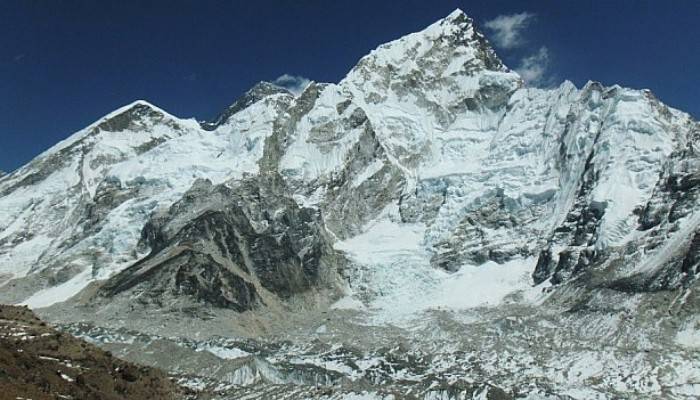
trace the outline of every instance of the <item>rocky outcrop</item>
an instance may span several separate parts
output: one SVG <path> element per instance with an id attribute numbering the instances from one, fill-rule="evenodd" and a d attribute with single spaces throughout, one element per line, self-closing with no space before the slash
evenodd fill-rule
<path id="1" fill-rule="evenodd" d="M 183 296 L 211 305 L 245 311 L 314 291 L 325 289 L 330 293 L 339 288 L 338 278 L 344 265 L 344 258 L 332 248 L 332 240 L 325 228 L 321 214 L 317 210 L 299 207 L 287 194 L 284 181 L 273 173 L 217 185 L 199 179 L 181 199 L 166 210 L 156 213 L 143 229 L 140 247 L 151 250 L 148 256 L 109 280 L 101 289 L 102 296 L 109 298 L 126 293 L 137 294 L 140 299 L 162 304 L 168 301 Z"/>

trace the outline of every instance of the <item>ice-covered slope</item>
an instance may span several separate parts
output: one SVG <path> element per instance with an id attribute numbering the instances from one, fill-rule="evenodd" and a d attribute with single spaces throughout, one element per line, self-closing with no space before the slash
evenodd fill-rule
<path id="1" fill-rule="evenodd" d="M 666 107 L 649 92 L 590 82 L 580 89 L 568 81 L 553 89 L 529 88 L 503 64 L 470 18 L 458 10 L 423 30 L 383 45 L 366 55 L 339 84 L 311 84 L 297 97 L 270 84 L 258 84 L 211 123 L 182 120 L 141 100 L 116 111 L 57 145 L 14 173 L 0 178 L 0 284 L 4 287 L 0 300 L 43 306 L 67 299 L 91 283 L 107 279 L 163 249 L 180 246 L 173 241 L 156 250 L 147 244 L 147 226 L 180 200 L 198 178 L 235 188 L 241 180 L 280 175 L 284 183 L 279 195 L 293 199 L 303 209 L 314 209 L 328 236 L 350 261 L 350 267 L 334 270 L 365 301 L 400 295 L 412 296 L 429 284 L 439 292 L 461 268 L 501 265 L 498 274 L 533 272 L 533 283 L 559 284 L 580 278 L 585 285 L 612 287 L 634 277 L 634 289 L 677 287 L 694 279 L 698 249 L 690 241 L 698 225 L 696 198 L 698 124 L 686 114 Z M 184 227 L 199 219 L 203 209 L 175 210 Z M 393 285 L 390 264 L 408 280 L 405 285 Z M 521 278 L 502 282 L 522 290 Z M 295 213 L 293 206 L 284 205 L 279 213 Z M 666 211 L 664 203 L 672 200 L 678 205 Z M 384 268 L 380 265 L 389 254 L 394 259 Z M 273 251 L 267 263 L 281 262 Z M 225 240 L 244 241 L 236 235 Z M 309 248 L 294 242 L 292 248 Z"/>
<path id="2" fill-rule="evenodd" d="M 117 110 L 50 149 L 25 166 L 0 180 L 0 229 L 0 274 L 2 283 L 18 289 L 4 292 L 4 301 L 26 299 L 29 304 L 40 306 L 64 300 L 95 280 L 106 279 L 143 256 L 136 249 L 143 228 L 153 210 L 168 206 L 179 199 L 198 177 L 217 183 L 259 171 L 257 162 L 262 155 L 265 140 L 272 132 L 272 124 L 278 113 L 292 97 L 287 94 L 275 94 L 256 103 L 211 131 L 204 131 L 196 121 L 179 119 L 141 100 Z M 33 292 L 37 294 L 28 300 L 26 295 Z"/>

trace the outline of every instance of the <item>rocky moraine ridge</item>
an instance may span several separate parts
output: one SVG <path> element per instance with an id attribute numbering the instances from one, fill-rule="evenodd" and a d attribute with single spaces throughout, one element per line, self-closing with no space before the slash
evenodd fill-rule
<path id="1" fill-rule="evenodd" d="M 694 398 L 700 395 L 700 300 L 697 277 L 700 270 L 700 125 L 690 115 L 666 106 L 649 91 L 591 82 L 580 88 L 568 81 L 549 89 L 527 87 L 516 73 L 506 67 L 470 18 L 458 10 L 423 30 L 382 45 L 361 59 L 340 83 L 312 83 L 298 96 L 269 83 L 259 83 L 209 123 L 179 118 L 143 100 L 119 109 L 59 143 L 14 172 L 0 176 L 0 302 L 26 304 L 66 330 L 131 360 L 163 368 L 195 392 L 219 398 L 427 399 L 488 399 Z"/>

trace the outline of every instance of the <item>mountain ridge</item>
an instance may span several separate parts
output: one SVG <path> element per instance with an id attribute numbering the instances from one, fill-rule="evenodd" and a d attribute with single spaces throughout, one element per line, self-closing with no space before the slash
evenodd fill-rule
<path id="1" fill-rule="evenodd" d="M 175 117 L 145 101 L 136 101 L 103 117 L 0 180 L 0 302 L 27 304 L 65 322 L 89 321 L 109 329 L 140 329 L 152 335 L 166 332 L 198 340 L 218 332 L 237 336 L 276 335 L 269 350 L 276 358 L 262 357 L 244 374 L 258 374 L 251 380 L 275 386 L 295 378 L 307 385 L 309 378 L 285 376 L 296 351 L 279 344 L 287 335 L 353 343 L 349 365 L 333 373 L 313 360 L 315 380 L 377 373 L 400 387 L 401 376 L 376 372 L 358 361 L 363 350 L 387 359 L 425 353 L 414 348 L 402 355 L 372 347 L 396 335 L 421 346 L 445 345 L 456 365 L 464 354 L 472 354 L 491 372 L 471 371 L 490 380 L 502 367 L 523 379 L 535 379 L 533 370 L 523 367 L 530 356 L 568 372 L 572 367 L 555 363 L 559 350 L 578 361 L 605 336 L 617 350 L 655 348 L 687 368 L 696 333 L 697 277 L 700 270 L 700 185 L 699 124 L 690 115 L 666 106 L 650 92 L 590 81 L 581 88 L 568 81 L 549 89 L 530 87 L 503 64 L 470 18 L 459 10 L 422 30 L 381 45 L 362 58 L 339 83 L 310 83 L 298 97 L 265 81 L 254 86 L 209 123 Z M 497 365 L 474 347 L 501 346 L 503 331 L 513 335 L 497 352 L 529 350 L 512 365 Z M 598 381 L 582 382 L 576 390 L 612 380 L 629 394 L 651 392 L 600 372 Z M 647 359 L 645 378 L 660 384 L 650 371 L 662 361 Z M 546 349 L 532 345 L 529 335 L 558 344 Z M 549 375 L 543 380 L 563 390 L 569 386 Z M 589 356 L 609 367 L 608 353 Z M 411 373 L 432 382 L 422 366 Z M 409 369 L 423 364 L 400 359 Z M 484 337 L 462 336 L 473 329 Z M 424 338 L 439 338 L 438 343 L 424 344 Z"/>
<path id="2" fill-rule="evenodd" d="M 369 163 L 368 177 L 395 182 L 372 209 L 346 209 L 340 219 L 330 208 L 324 212 L 336 236 L 347 237 L 376 215 L 391 197 L 399 203 L 402 220 L 412 221 L 410 206 L 420 195 L 417 186 L 422 182 L 438 182 L 442 185 L 467 177 L 474 161 L 464 163 L 460 136 L 445 136 L 445 131 L 465 132 L 467 142 L 482 143 L 485 149 L 497 150 L 501 139 L 498 135 L 489 141 L 483 134 L 502 130 L 503 122 L 508 123 L 507 109 L 513 107 L 523 96 L 513 96 L 517 93 L 533 96 L 549 93 L 555 96 L 568 96 L 570 101 L 578 94 L 588 101 L 603 101 L 616 93 L 625 93 L 630 102 L 645 101 L 665 119 L 686 120 L 689 127 L 694 123 L 689 116 L 663 106 L 647 91 L 635 91 L 617 86 L 606 88 L 596 82 L 590 82 L 579 90 L 567 80 L 554 90 L 524 88 L 522 81 L 501 62 L 468 16 L 458 9 L 447 17 L 420 31 L 380 46 L 361 59 L 339 84 L 312 84 L 296 98 L 283 89 L 266 82 L 259 83 L 230 106 L 214 122 L 204 123 L 178 118 L 144 100 L 139 100 L 113 111 L 40 155 L 26 166 L 2 178 L 0 191 L 6 195 L 22 187 L 36 184 L 61 167 L 77 151 L 86 154 L 120 132 L 143 132 L 150 136 L 148 140 L 137 140 L 131 151 L 137 156 L 190 132 L 198 132 L 204 146 L 217 129 L 223 132 L 235 116 L 265 102 L 275 104 L 276 109 L 299 115 L 285 122 L 283 115 L 266 123 L 265 144 L 262 137 L 252 138 L 243 131 L 231 133 L 244 140 L 244 148 L 265 148 L 259 160 L 277 160 L 257 168 L 280 172 L 291 188 L 291 196 L 305 204 L 307 193 L 326 191 L 329 185 L 345 184 L 348 178 L 338 174 L 346 166 L 362 169 Z M 487 255 L 483 250 L 489 246 L 482 239 L 476 254 L 466 248 L 465 237 L 480 232 L 482 236 L 490 233 L 470 222 L 440 224 L 440 219 L 451 218 L 449 201 L 436 213 L 433 234 L 428 230 L 427 237 L 439 250 L 433 256 L 433 264 L 452 270 L 465 259 L 478 263 L 494 258 L 504 263 L 514 254 L 528 255 L 533 252 L 524 248 Z M 75 190 L 86 191 L 87 202 L 99 207 L 98 191 L 114 187 L 84 163 L 119 162 L 125 157 L 121 139 L 100 154 L 77 161 L 81 170 Z M 352 142 L 357 143 L 374 143 L 374 155 L 366 155 L 357 165 L 346 158 Z M 492 172 L 511 180 L 509 168 L 529 168 L 534 177 L 541 173 L 536 165 L 516 162 L 502 169 L 497 162 Z M 535 273 L 537 284 L 550 277 L 552 268 L 562 270 L 572 268 L 544 266 L 551 255 L 544 252 Z M 336 118 L 315 104 L 338 96 L 348 99 L 338 103 Z M 134 173 L 130 184 L 117 178 L 117 187 L 127 184 L 131 193 L 141 193 L 133 184 L 148 175 Z M 555 195 L 563 208 L 573 194 L 557 194 L 545 186 L 541 187 L 545 197 Z M 502 201 L 525 201 L 509 195 L 507 187 L 490 189 L 500 194 Z M 307 132 L 303 125 L 315 118 L 328 121 Z M 388 114 L 384 105 L 387 101 L 401 106 Z M 46 167 L 28 174 L 28 168 L 42 161 Z M 158 186 L 158 180 L 171 187 L 173 180 L 163 176 L 152 183 Z M 175 193 L 183 193 L 192 181 L 187 179 Z M 338 200 L 347 208 L 351 204 L 342 192 Z M 451 239 L 445 236 L 444 228 L 457 229 Z M 404 126 L 404 137 L 395 135 L 396 126 Z M 581 158 L 573 170 L 584 168 L 585 158 Z M 445 86 L 459 88 L 459 94 L 444 90 Z M 328 132 L 316 139 L 319 127 Z M 284 142 L 271 148 L 270 139 Z M 533 149 L 523 142 L 524 155 Z M 555 175 L 540 175 L 545 179 L 553 180 Z M 466 118 L 454 119 L 461 113 L 466 113 Z M 356 214 L 349 221 L 347 211 Z M 198 177 L 209 178 L 202 170 Z M 186 168 L 200 169 L 195 163 Z M 417 107 L 405 101 L 418 101 Z M 409 113 L 417 114 L 417 118 L 408 118 Z M 139 185 L 149 186 L 148 179 Z M 587 158 L 595 157 L 592 149 Z M 568 151 L 565 146 L 556 151 Z M 321 162 L 316 167 L 308 163 Z"/>

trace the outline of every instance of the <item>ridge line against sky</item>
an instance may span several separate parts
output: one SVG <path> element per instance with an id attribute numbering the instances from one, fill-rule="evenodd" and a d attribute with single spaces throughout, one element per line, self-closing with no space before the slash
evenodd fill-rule
<path id="1" fill-rule="evenodd" d="M 700 1 L 678 0 L 669 5 L 661 1 L 565 2 L 550 0 L 527 2 L 513 0 L 475 1 L 406 1 L 398 8 L 393 3 L 363 0 L 350 3 L 317 1 L 296 2 L 270 1 L 255 2 L 185 1 L 72 1 L 36 2 L 5 0 L 0 6 L 0 168 L 11 172 L 51 146 L 118 107 L 141 97 L 177 116 L 211 119 L 259 80 L 273 81 L 297 91 L 310 81 L 338 82 L 364 54 L 381 44 L 422 29 L 458 8 L 464 10 L 487 36 L 504 62 L 533 86 L 556 86 L 566 78 L 580 87 L 588 80 L 652 90 L 663 102 L 697 117 L 700 113 L 700 71 Z"/>

